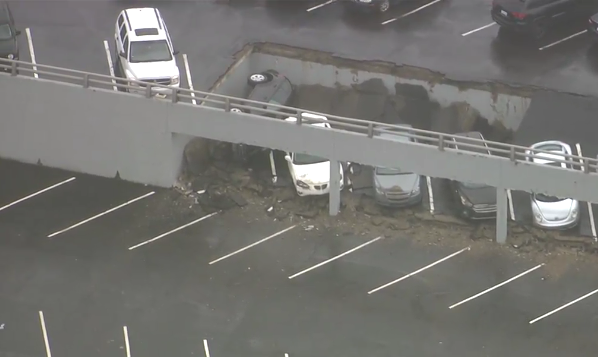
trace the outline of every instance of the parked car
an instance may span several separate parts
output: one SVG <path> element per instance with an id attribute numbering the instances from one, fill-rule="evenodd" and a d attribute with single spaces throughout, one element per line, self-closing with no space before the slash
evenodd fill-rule
<path id="1" fill-rule="evenodd" d="M 7 2 L 0 2 L 0 57 L 15 60 L 19 60 L 19 50 L 17 38 L 21 32 L 16 29 L 14 20 L 8 4 Z M 10 67 L 4 70 L 10 71 Z"/>
<path id="2" fill-rule="evenodd" d="M 253 101 L 265 103 L 263 105 L 251 104 L 247 106 L 254 106 L 258 108 L 274 111 L 279 111 L 279 108 L 272 106 L 266 104 L 286 105 L 290 102 L 293 92 L 293 88 L 291 83 L 287 77 L 274 70 L 271 69 L 266 71 L 252 74 L 247 78 L 247 82 L 251 89 L 247 99 Z M 230 111 L 239 113 L 242 112 L 253 112 L 250 110 L 232 107 Z M 264 115 L 263 111 L 257 111 L 254 113 Z M 288 116 L 289 113 L 281 113 L 280 115 Z M 272 116 L 277 114 L 265 114 Z"/>
<path id="3" fill-rule="evenodd" d="M 580 217 L 580 212 L 579 201 L 571 198 L 561 198 L 538 193 L 531 195 L 531 204 L 533 215 L 533 224 L 539 227 L 550 229 L 566 229 L 574 227 L 579 223 Z M 567 144 L 559 141 L 545 141 L 534 144 L 525 152 L 528 154 L 536 154 L 534 158 L 527 157 L 527 160 L 538 164 L 566 168 L 571 168 L 571 166 L 564 162 L 559 162 L 555 160 L 570 161 L 571 159 L 563 155 L 572 155 L 571 147 Z M 538 152 L 534 152 L 534 150 L 540 150 L 547 151 L 550 153 Z"/>
<path id="4" fill-rule="evenodd" d="M 327 159 L 308 154 L 300 153 L 286 153 L 285 159 L 288 163 L 289 171 L 297 193 L 299 196 L 320 195 L 328 194 L 330 189 L 330 161 Z M 310 125 L 323 128 L 331 128 L 326 117 L 309 113 L 303 113 L 302 120 Z M 344 189 L 344 175 L 342 166 L 339 162 L 340 180 L 340 189 Z M 290 117 L 285 120 L 291 122 L 296 122 L 297 118 Z"/>
<path id="5" fill-rule="evenodd" d="M 555 25 L 570 21 L 576 17 L 587 17 L 591 16 L 595 2 L 591 0 L 494 0 L 492 5 L 491 14 L 493 20 L 505 30 L 515 32 L 528 34 L 537 39 L 543 38 L 549 28 Z"/>
<path id="6" fill-rule="evenodd" d="M 458 214 L 464 218 L 469 219 L 484 219 L 495 218 L 497 209 L 496 204 L 497 192 L 495 187 L 489 186 L 485 184 L 462 182 L 451 180 L 450 183 L 451 191 L 455 199 Z M 469 132 L 465 133 L 456 134 L 459 138 L 454 139 L 451 146 L 458 149 L 460 144 L 471 144 L 475 143 L 467 139 L 475 139 L 484 141 L 485 148 L 474 149 L 469 147 L 463 149 L 469 151 L 487 155 L 491 155 L 487 145 L 483 136 L 480 132 Z"/>
<path id="7" fill-rule="evenodd" d="M 271 69 L 266 71 L 249 75 L 247 79 L 247 82 L 251 89 L 247 99 L 263 103 L 263 105 L 257 104 L 247 104 L 247 106 L 275 111 L 279 111 L 279 108 L 269 106 L 266 104 L 286 105 L 290 102 L 293 92 L 293 88 L 291 82 L 285 76 L 274 70 Z M 233 156 L 236 161 L 246 162 L 249 156 L 251 147 L 244 144 L 232 144 L 232 148 Z M 251 109 L 233 107 L 230 112 L 239 113 L 252 113 Z M 261 111 L 256 111 L 255 114 L 266 115 Z M 282 112 L 279 115 L 289 115 Z M 277 116 L 275 113 L 268 116 Z"/>
<path id="8" fill-rule="evenodd" d="M 353 10 L 372 12 L 383 13 L 387 12 L 392 6 L 401 2 L 405 2 L 407 0 L 345 0 L 344 3 L 348 9 Z"/>
<path id="9" fill-rule="evenodd" d="M 404 171 L 400 168 L 374 167 L 372 171 L 375 201 L 379 204 L 386 206 L 397 207 L 405 207 L 420 204 L 422 200 L 421 183 L 420 175 L 408 171 Z M 415 140 L 405 135 L 401 135 L 401 131 L 388 128 L 396 132 L 390 133 L 385 132 L 380 134 L 380 137 L 387 138 L 393 140 L 408 142 L 414 142 Z M 402 125 L 406 132 L 413 127 L 410 125 Z"/>

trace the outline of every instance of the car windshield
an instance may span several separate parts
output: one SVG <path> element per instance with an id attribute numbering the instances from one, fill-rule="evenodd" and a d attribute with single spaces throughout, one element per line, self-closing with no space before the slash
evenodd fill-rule
<path id="1" fill-rule="evenodd" d="M 471 189 L 478 189 L 487 187 L 488 186 L 484 184 L 472 183 L 462 182 L 461 184 L 464 188 Z"/>
<path id="2" fill-rule="evenodd" d="M 550 196 L 543 194 L 535 194 L 534 196 L 537 201 L 550 203 L 555 202 L 563 201 L 565 199 L 554 196 Z"/>
<path id="3" fill-rule="evenodd" d="M 398 168 L 377 167 L 374 172 L 378 175 L 393 175 L 412 174 L 409 172 L 405 172 Z"/>
<path id="4" fill-rule="evenodd" d="M 7 24 L 4 24 L 0 25 L 0 40 L 7 40 L 12 38 L 12 31 L 9 25 Z"/>
<path id="5" fill-rule="evenodd" d="M 130 49 L 130 62 L 134 63 L 168 61 L 172 60 L 172 55 L 168 43 L 164 40 L 157 40 L 155 41 L 139 41 L 131 42 Z"/>
<path id="6" fill-rule="evenodd" d="M 293 163 L 296 165 L 303 165 L 314 164 L 318 163 L 327 162 L 328 160 L 323 158 L 307 154 L 295 153 L 293 159 Z"/>

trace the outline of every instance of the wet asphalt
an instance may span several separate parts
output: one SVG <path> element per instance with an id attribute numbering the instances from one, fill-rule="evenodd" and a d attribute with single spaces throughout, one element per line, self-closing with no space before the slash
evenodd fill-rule
<path id="1" fill-rule="evenodd" d="M 297 222 L 274 222 L 249 209 L 222 213 L 134 249 L 128 249 L 203 217 L 206 213 L 174 206 L 175 196 L 168 191 L 99 178 L 0 161 L 0 208 L 53 184 L 75 177 L 72 181 L 0 211 L 0 356 L 89 356 L 286 356 L 495 356 L 590 356 L 598 351 L 594 332 L 598 326 L 596 294 L 533 324 L 528 322 L 597 289 L 596 279 L 589 268 L 570 263 L 565 266 L 546 266 L 451 310 L 449 306 L 538 265 L 497 251 L 472 248 L 405 280 L 374 293 L 368 291 L 449 256 L 466 246 L 417 244 L 400 235 L 381 240 L 290 280 L 288 277 L 376 238 L 360 232 L 314 231 L 301 224 L 287 232 L 216 263 L 209 263 L 291 226 Z M 308 12 L 317 2 L 300 1 L 270 6 L 257 2 L 214 3 L 206 1 L 148 2 L 136 1 L 22 1 L 11 5 L 19 28 L 29 28 L 37 63 L 110 74 L 103 42 L 112 43 L 114 21 L 119 10 L 129 6 L 158 6 L 164 14 L 177 49 L 188 55 L 194 88 L 206 90 L 233 61 L 232 54 L 250 41 L 270 41 L 333 52 L 346 57 L 384 60 L 434 69 L 462 79 L 494 79 L 509 82 L 530 83 L 573 92 L 596 93 L 594 52 L 590 39 L 582 35 L 541 51 L 537 49 L 577 32 L 576 25 L 554 34 L 541 44 L 498 42 L 496 25 L 465 36 L 461 35 L 490 23 L 489 2 L 446 0 L 384 26 L 380 23 L 411 10 L 404 8 L 380 18 L 349 15 L 336 2 Z M 49 238 L 53 234 L 149 192 L 156 194 Z M 25 33 L 21 37 L 21 60 L 32 59 Z"/>

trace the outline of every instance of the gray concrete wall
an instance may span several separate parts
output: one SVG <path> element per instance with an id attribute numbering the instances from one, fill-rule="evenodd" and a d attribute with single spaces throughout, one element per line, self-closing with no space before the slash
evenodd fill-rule
<path id="1" fill-rule="evenodd" d="M 189 137 L 171 134 L 166 124 L 172 104 L 158 99 L 150 100 L 134 95 L 117 92 L 86 89 L 73 85 L 52 82 L 25 77 L 12 77 L 0 74 L 0 100 L 2 111 L 0 126 L 0 157 L 31 163 L 41 161 L 42 165 L 113 178 L 118 171 L 121 178 L 130 181 L 168 187 L 173 184 L 181 164 L 182 151 Z"/>
<path id="2" fill-rule="evenodd" d="M 269 69 L 276 69 L 288 77 L 293 84 L 302 85 L 321 85 L 326 87 L 347 86 L 360 83 L 374 78 L 381 79 L 385 84 L 391 94 L 395 94 L 395 83 L 420 85 L 427 89 L 430 98 L 444 107 L 457 102 L 466 102 L 479 111 L 484 118 L 488 119 L 491 124 L 495 121 L 500 121 L 507 129 L 515 130 L 519 127 L 530 104 L 531 98 L 512 93 L 506 90 L 502 92 L 491 88 L 486 89 L 482 82 L 473 87 L 470 82 L 445 81 L 433 78 L 424 79 L 404 77 L 375 71 L 375 65 L 370 71 L 366 62 L 347 60 L 335 64 L 333 60 L 329 63 L 322 63 L 316 62 L 317 56 L 303 56 L 315 60 L 307 60 L 264 53 L 252 53 L 247 60 L 251 63 L 248 67 L 238 68 L 239 72 L 246 68 L 250 68 L 254 72 Z M 351 62 L 359 62 L 359 66 L 351 67 Z M 240 76 L 247 76 L 247 72 Z"/>

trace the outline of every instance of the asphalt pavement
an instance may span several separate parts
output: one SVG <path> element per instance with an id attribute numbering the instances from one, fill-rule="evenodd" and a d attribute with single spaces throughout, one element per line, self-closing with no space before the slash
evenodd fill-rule
<path id="1" fill-rule="evenodd" d="M 0 356 L 162 356 L 166 355 L 245 356 L 397 356 L 502 356 L 506 355 L 553 356 L 590 356 L 598 351 L 594 333 L 598 326 L 597 287 L 593 269 L 572 259 L 561 265 L 554 261 L 543 262 L 519 258 L 490 244 L 461 245 L 456 242 L 433 245 L 414 242 L 400 235 L 382 238 L 359 232 L 339 232 L 296 220 L 273 221 L 259 208 L 248 207 L 210 214 L 184 204 L 176 192 L 1 160 L 0 194 L 0 282 Z"/>

